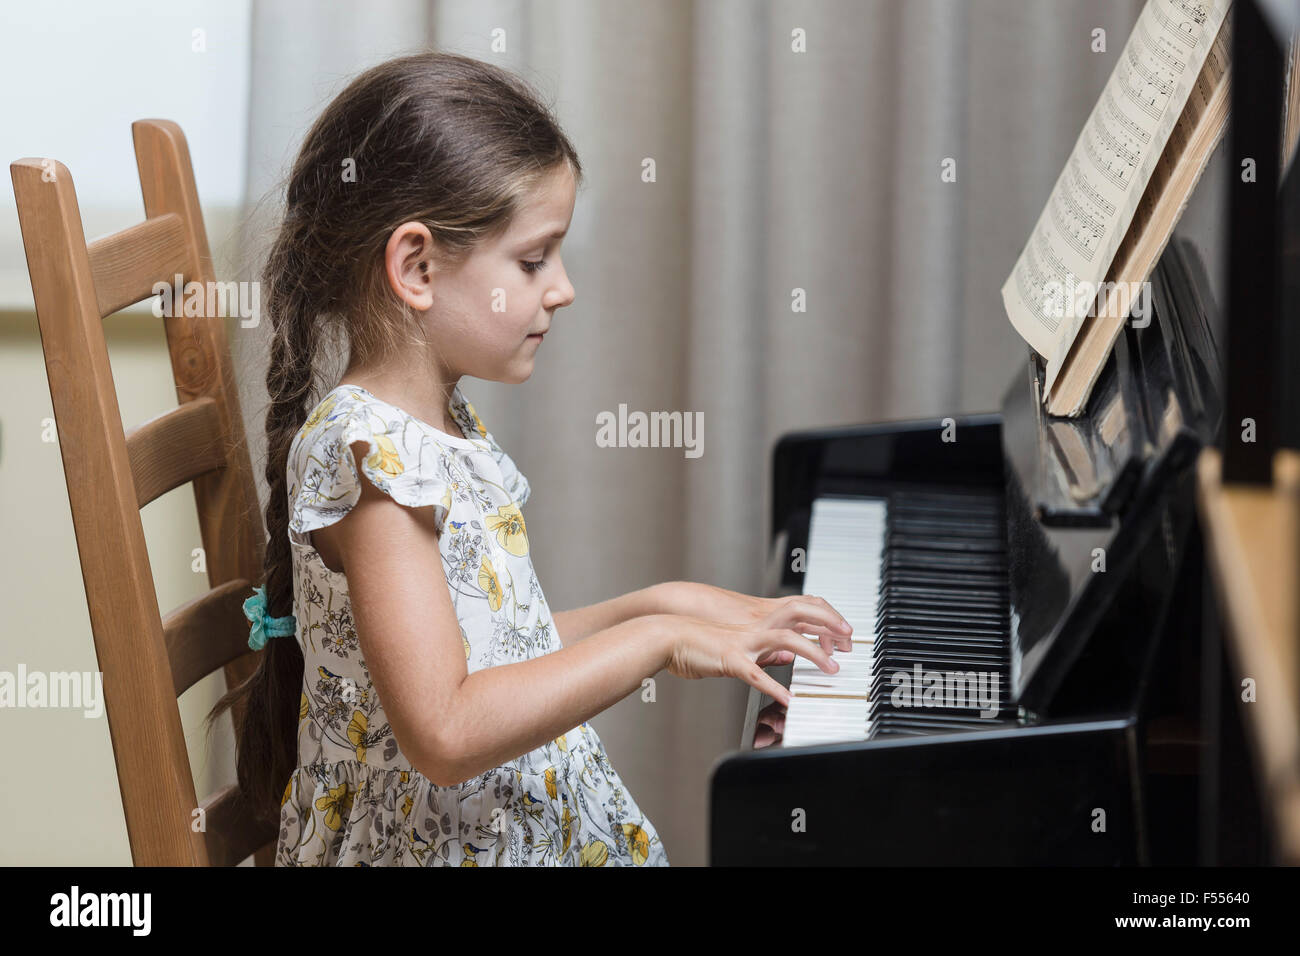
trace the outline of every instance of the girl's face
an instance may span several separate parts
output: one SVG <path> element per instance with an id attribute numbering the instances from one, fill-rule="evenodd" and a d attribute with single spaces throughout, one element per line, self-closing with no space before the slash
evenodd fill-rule
<path id="1" fill-rule="evenodd" d="M 429 286 L 432 302 L 423 319 L 446 383 L 466 374 L 480 379 L 518 384 L 528 379 L 556 310 L 570 304 L 576 296 L 560 258 L 560 245 L 571 221 L 576 195 L 574 177 L 565 163 L 538 185 L 504 234 L 480 246 L 453 272 L 434 272 Z"/>

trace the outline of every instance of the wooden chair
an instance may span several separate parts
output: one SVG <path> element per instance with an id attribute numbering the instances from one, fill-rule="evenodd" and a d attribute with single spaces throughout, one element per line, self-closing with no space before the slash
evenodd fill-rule
<path id="1" fill-rule="evenodd" d="M 249 624 L 241 609 L 262 569 L 264 536 L 222 318 L 174 315 L 163 320 L 180 406 L 124 432 L 102 322 L 112 313 L 150 297 L 156 281 L 211 282 L 213 270 L 186 140 L 176 122 L 140 119 L 131 126 L 147 220 L 87 245 L 72 177 L 61 162 L 27 157 L 10 164 L 42 343 L 132 855 L 135 865 L 236 865 L 253 854 L 258 865 L 272 865 L 276 827 L 254 823 L 234 784 L 198 802 L 176 698 L 203 677 L 222 667 L 229 687 L 254 671 L 259 658 L 247 648 Z M 160 614 L 140 516 L 141 507 L 186 482 L 192 481 L 211 591 L 164 616 Z"/>

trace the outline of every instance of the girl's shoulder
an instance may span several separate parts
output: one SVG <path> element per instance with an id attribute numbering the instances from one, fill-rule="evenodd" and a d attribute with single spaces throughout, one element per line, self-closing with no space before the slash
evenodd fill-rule
<path id="1" fill-rule="evenodd" d="M 457 385 L 448 408 L 465 434 L 454 437 L 420 420 L 400 408 L 353 384 L 343 384 L 329 391 L 313 409 L 292 442 L 288 458 L 289 530 L 302 534 L 337 521 L 360 499 L 360 479 L 351 447 L 361 441 L 361 473 L 381 490 L 406 507 L 434 506 L 439 529 L 450 511 L 453 489 L 463 484 L 476 459 L 485 455 L 498 465 L 508 494 L 520 505 L 529 496 L 528 482 L 489 433 Z"/>
<path id="2" fill-rule="evenodd" d="M 484 425 L 474 408 L 457 385 L 454 389 L 449 406 L 450 411 L 466 436 L 470 437 L 476 449 L 493 460 L 501 473 L 505 490 L 514 504 L 523 505 L 529 498 L 531 491 L 529 481 Z"/>

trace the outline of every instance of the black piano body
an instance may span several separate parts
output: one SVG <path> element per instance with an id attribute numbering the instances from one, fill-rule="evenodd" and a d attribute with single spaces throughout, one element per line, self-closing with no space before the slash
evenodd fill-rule
<path id="1" fill-rule="evenodd" d="M 1152 276 L 1150 322 L 1125 326 L 1080 418 L 1050 418 L 1042 411 L 1043 364 L 1035 355 L 1007 391 L 1000 414 L 799 432 L 784 436 L 774 450 L 773 559 L 781 567 L 779 593 L 802 592 L 802 577 L 788 556 L 807 545 L 812 501 L 824 496 L 894 495 L 900 492 L 991 492 L 1004 502 L 1012 713 L 968 730 L 871 735 L 864 741 L 754 750 L 755 715 L 772 700 L 751 689 L 741 748 L 717 761 L 710 776 L 710 862 L 714 865 L 1160 864 L 1196 862 L 1202 743 L 1197 721 L 1203 688 L 1199 641 L 1203 563 L 1195 506 L 1194 462 L 1201 446 L 1215 441 L 1221 417 L 1214 308 L 1205 267 L 1194 245 L 1175 235 Z M 790 666 L 771 671 L 788 686 Z"/>

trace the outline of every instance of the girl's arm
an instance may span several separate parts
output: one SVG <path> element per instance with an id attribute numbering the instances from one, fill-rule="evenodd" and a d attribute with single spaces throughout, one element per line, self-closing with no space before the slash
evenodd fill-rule
<path id="1" fill-rule="evenodd" d="M 801 635 L 835 625 L 830 606 L 784 605 L 781 619 L 748 629 L 658 613 L 636 617 L 595 633 L 577 644 L 534 659 L 490 667 L 468 674 L 460 628 L 445 580 L 432 508 L 406 508 L 363 479 L 357 504 L 334 526 L 344 565 L 356 629 L 371 677 L 399 747 L 416 768 L 437 785 L 453 785 L 499 766 L 546 743 L 611 706 L 665 666 L 681 677 L 730 676 L 741 678 L 780 699 L 786 692 L 759 666 L 774 654 L 800 654 L 833 671 L 828 655 Z"/>
<path id="2" fill-rule="evenodd" d="M 653 614 L 673 613 L 664 584 L 641 589 L 595 604 L 567 611 L 553 612 L 552 618 L 563 647 L 573 646 L 592 634 L 612 627 L 634 618 Z"/>
<path id="3" fill-rule="evenodd" d="M 742 625 L 753 623 L 771 614 L 783 599 L 757 597 L 706 584 L 686 581 L 669 581 L 628 593 L 601 603 L 551 615 L 564 647 L 575 645 L 589 635 L 639 616 L 653 614 L 668 614 Z M 823 649 L 830 651 L 829 641 L 823 641 Z"/>
<path id="4" fill-rule="evenodd" d="M 649 589 L 641 589 L 595 604 L 566 611 L 552 612 L 551 616 L 558 637 L 563 647 L 572 647 L 595 632 L 607 629 L 631 619 L 658 612 L 648 594 Z"/>
<path id="5" fill-rule="evenodd" d="M 728 624 L 751 625 L 766 618 L 788 601 L 787 597 L 767 598 L 757 597 L 706 584 L 684 581 L 673 581 L 654 586 L 656 613 L 662 613 L 703 618 Z M 823 634 L 820 639 L 823 650 L 829 653 L 832 646 L 830 637 Z M 841 631 L 852 634 L 852 627 L 840 616 Z"/>

